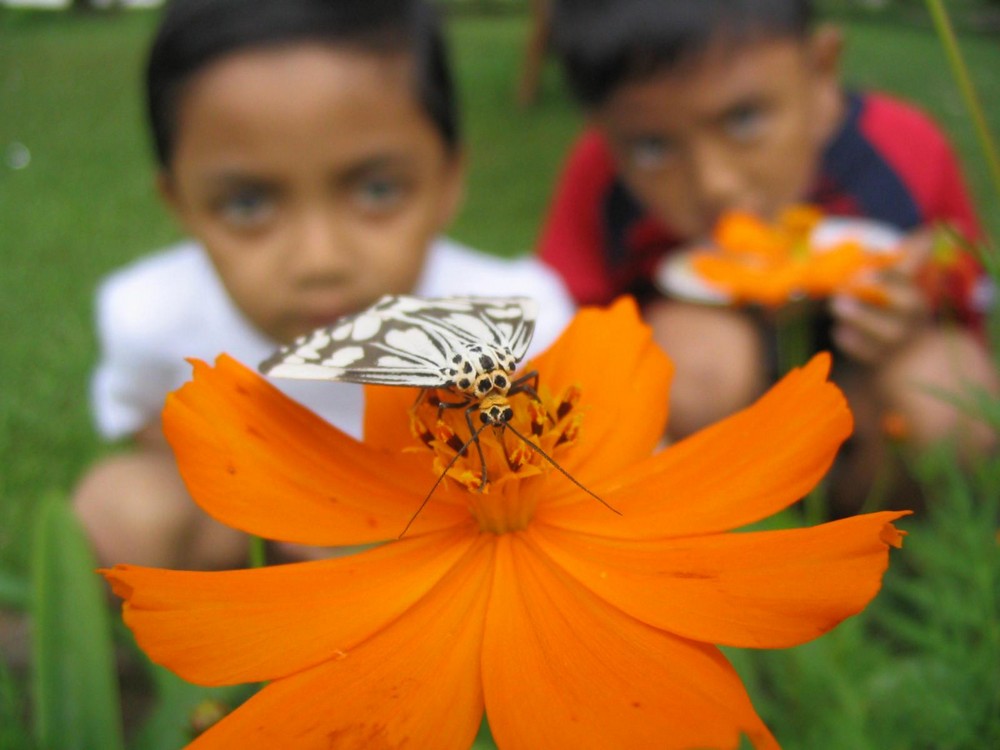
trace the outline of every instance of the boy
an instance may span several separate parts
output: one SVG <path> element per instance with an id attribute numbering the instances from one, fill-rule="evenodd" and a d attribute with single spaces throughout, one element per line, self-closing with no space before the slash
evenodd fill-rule
<path id="1" fill-rule="evenodd" d="M 844 94 L 839 79 L 840 34 L 829 26 L 813 29 L 809 0 L 560 0 L 555 10 L 556 45 L 572 90 L 585 107 L 592 126 L 573 149 L 540 240 L 540 257 L 561 273 L 578 302 L 601 302 L 626 291 L 637 294 L 658 340 L 677 365 L 671 400 L 670 438 L 678 439 L 750 403 L 767 384 L 769 359 L 758 321 L 746 310 L 686 304 L 655 295 L 650 277 L 657 263 L 667 253 L 705 239 L 723 212 L 743 209 L 770 219 L 792 203 L 810 201 L 830 213 L 861 216 L 886 222 L 908 233 L 905 259 L 882 279 L 889 304 L 878 308 L 842 294 L 830 300 L 828 337 L 839 358 L 837 375 L 857 418 L 856 465 L 838 498 L 845 510 L 860 502 L 880 461 L 879 419 L 888 412 L 902 414 L 917 446 L 958 436 L 967 452 L 987 450 L 994 440 L 985 426 L 928 393 L 931 388 L 957 393 L 971 385 L 997 391 L 997 378 L 984 347 L 969 328 L 936 324 L 913 278 L 930 251 L 929 223 L 945 220 L 973 238 L 979 231 L 955 161 L 944 138 L 926 118 L 909 107 L 879 94 Z M 966 323 L 976 316 L 976 298 L 955 300 Z"/>
<path id="2" fill-rule="evenodd" d="M 535 261 L 506 262 L 438 238 L 460 203 L 463 169 L 453 91 L 440 29 L 434 11 L 421 0 L 177 0 L 168 6 L 152 48 L 147 71 L 148 110 L 159 164 L 158 185 L 163 199 L 194 240 L 142 260 L 110 276 L 98 293 L 98 322 L 103 354 L 93 380 L 93 401 L 99 427 L 106 438 L 134 437 L 134 449 L 95 465 L 76 490 L 75 505 L 102 563 L 135 563 L 167 567 L 229 567 L 245 561 L 246 537 L 212 521 L 188 498 L 160 429 L 159 416 L 165 395 L 190 377 L 186 356 L 210 361 L 224 351 L 254 368 L 281 343 L 369 305 L 386 293 L 528 295 L 541 303 L 535 349 L 549 343 L 569 317 L 571 305 L 556 277 Z M 361 433 L 362 395 L 360 385 L 282 380 L 274 384 L 350 434 Z"/>

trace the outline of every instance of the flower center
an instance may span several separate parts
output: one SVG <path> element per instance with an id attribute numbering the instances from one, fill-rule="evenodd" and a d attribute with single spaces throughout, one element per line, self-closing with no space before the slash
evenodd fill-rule
<path id="1" fill-rule="evenodd" d="M 539 495 L 529 486 L 553 468 L 546 456 L 553 460 L 577 439 L 583 416 L 576 408 L 581 393 L 577 387 L 571 386 L 555 398 L 544 388 L 539 389 L 538 398 L 523 391 L 507 396 L 491 394 L 480 400 L 463 401 L 461 396 L 449 391 L 429 391 L 410 408 L 411 431 L 423 448 L 433 452 L 433 473 L 439 477 L 447 472 L 445 481 L 464 489 L 469 510 L 483 530 L 501 533 L 525 528 L 533 515 Z"/>

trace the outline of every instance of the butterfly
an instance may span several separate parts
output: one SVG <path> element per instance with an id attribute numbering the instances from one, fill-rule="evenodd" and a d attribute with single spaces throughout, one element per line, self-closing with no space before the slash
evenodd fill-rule
<path id="1" fill-rule="evenodd" d="M 483 397 L 494 391 L 508 393 L 516 366 L 526 353 L 534 332 L 537 304 L 529 298 L 517 297 L 503 298 L 469 297 L 423 298 L 405 295 L 385 295 L 372 306 L 298 338 L 292 345 L 282 348 L 260 365 L 261 372 L 276 377 L 346 381 L 350 382 L 452 389 L 472 397 Z"/>
<path id="2" fill-rule="evenodd" d="M 530 372 L 515 379 L 517 365 L 527 352 L 534 332 L 538 304 L 528 297 L 456 297 L 426 298 L 408 295 L 385 295 L 369 308 L 341 318 L 329 326 L 305 334 L 261 363 L 261 372 L 272 377 L 327 380 L 422 388 L 418 403 L 434 388 L 452 392 L 458 400 L 454 402 L 434 399 L 439 409 L 464 408 L 470 435 L 435 482 L 414 518 L 422 509 L 453 464 L 474 443 L 478 451 L 481 465 L 480 491 L 488 482 L 485 458 L 478 437 L 488 425 L 500 430 L 508 429 L 582 489 L 614 511 L 612 507 L 573 478 L 539 447 L 509 424 L 515 413 L 508 398 L 522 392 L 537 400 L 538 373 Z M 472 414 L 478 413 L 482 426 L 475 427 Z"/>

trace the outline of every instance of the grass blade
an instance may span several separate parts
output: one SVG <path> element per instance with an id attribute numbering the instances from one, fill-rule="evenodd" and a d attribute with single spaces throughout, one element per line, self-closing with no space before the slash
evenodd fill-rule
<path id="1" fill-rule="evenodd" d="M 18 610 L 26 610 L 30 600 L 30 586 L 28 581 L 8 571 L 0 569 L 0 607 Z"/>
<path id="2" fill-rule="evenodd" d="M 104 590 L 94 572 L 95 564 L 85 538 L 65 499 L 51 494 L 43 502 L 36 519 L 32 558 L 33 590 L 31 611 L 33 618 L 33 664 L 32 683 L 36 740 L 42 748 L 120 750 L 124 747 L 115 663 L 113 656 L 112 631 Z"/>

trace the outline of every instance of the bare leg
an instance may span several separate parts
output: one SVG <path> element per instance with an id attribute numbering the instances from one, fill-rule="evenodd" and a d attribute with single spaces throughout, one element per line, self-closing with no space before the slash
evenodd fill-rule
<path id="1" fill-rule="evenodd" d="M 995 399 L 1000 395 L 1000 379 L 987 351 L 968 330 L 951 327 L 934 327 L 925 332 L 890 358 L 879 370 L 878 386 L 888 407 L 902 416 L 908 428 L 910 441 L 917 447 L 925 447 L 946 439 L 953 439 L 961 457 L 968 459 L 984 455 L 995 449 L 997 436 L 973 409 L 965 409 L 951 402 L 943 393 L 965 400 L 978 389 Z"/>
<path id="2" fill-rule="evenodd" d="M 655 340 L 673 360 L 675 368 L 670 397 L 669 437 L 674 440 L 682 438 L 749 405 L 763 392 L 767 384 L 765 347 L 755 321 L 747 314 L 738 310 L 689 304 L 664 300 L 648 305 L 644 312 L 647 322 L 652 326 Z"/>
<path id="3" fill-rule="evenodd" d="M 130 452 L 112 456 L 94 465 L 77 486 L 73 499 L 74 508 L 90 538 L 99 561 L 103 565 L 126 563 L 160 567 L 195 569 L 213 569 L 244 566 L 247 558 L 247 538 L 245 534 L 220 524 L 205 514 L 190 497 L 178 473 L 173 457 L 167 449 L 143 447 Z"/>
<path id="4" fill-rule="evenodd" d="M 1000 391 L 1000 380 L 985 348 L 966 330 L 939 327 L 927 330 L 876 368 L 848 365 L 839 369 L 836 380 L 845 393 L 855 418 L 855 431 L 841 452 L 831 478 L 830 499 L 833 514 L 840 516 L 857 512 L 871 497 L 872 489 L 881 481 L 883 507 L 919 509 L 924 501 L 920 488 L 888 445 L 884 427 L 886 416 L 891 415 L 901 422 L 903 433 L 896 438 L 901 450 L 918 452 L 943 441 L 952 441 L 960 461 L 971 461 L 989 455 L 997 449 L 996 433 L 971 410 L 962 408 L 943 394 L 949 394 L 960 399 L 979 389 L 995 399 Z"/>

